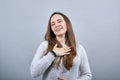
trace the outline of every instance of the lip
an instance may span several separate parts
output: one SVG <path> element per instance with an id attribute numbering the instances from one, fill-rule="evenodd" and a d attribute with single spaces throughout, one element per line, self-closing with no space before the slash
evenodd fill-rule
<path id="1" fill-rule="evenodd" d="M 55 31 L 59 31 L 63 28 L 56 28 Z"/>
<path id="2" fill-rule="evenodd" d="M 57 27 L 53 30 L 58 31 L 59 31 L 63 28 L 61 27 Z"/>

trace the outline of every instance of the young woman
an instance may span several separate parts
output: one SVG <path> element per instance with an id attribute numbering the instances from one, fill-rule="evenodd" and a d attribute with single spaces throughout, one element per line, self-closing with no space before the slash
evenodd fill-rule
<path id="1" fill-rule="evenodd" d="M 91 80 L 92 75 L 90 69 L 86 52 L 82 45 L 76 43 L 75 38 L 72 27 L 71 23 L 67 16 L 62 13 L 58 12 L 54 12 L 51 16 L 49 20 L 48 25 L 47 31 L 45 37 L 45 41 L 42 42 L 39 46 L 37 50 L 33 60 L 31 64 L 31 75 L 32 77 L 36 77 L 40 76 L 41 80 Z"/>

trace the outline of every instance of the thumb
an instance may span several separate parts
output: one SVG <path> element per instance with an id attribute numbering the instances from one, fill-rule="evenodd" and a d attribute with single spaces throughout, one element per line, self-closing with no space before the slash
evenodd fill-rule
<path id="1" fill-rule="evenodd" d="M 57 44 L 55 44 L 54 48 L 58 47 L 57 46 Z"/>

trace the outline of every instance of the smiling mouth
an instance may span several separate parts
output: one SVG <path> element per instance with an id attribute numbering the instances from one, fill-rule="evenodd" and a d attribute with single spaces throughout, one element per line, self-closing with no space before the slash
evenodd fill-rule
<path id="1" fill-rule="evenodd" d="M 55 28 L 55 31 L 59 31 L 63 28 L 62 27 L 59 27 Z"/>

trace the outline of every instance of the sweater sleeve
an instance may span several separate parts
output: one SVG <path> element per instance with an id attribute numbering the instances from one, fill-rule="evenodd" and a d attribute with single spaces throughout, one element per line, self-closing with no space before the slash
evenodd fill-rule
<path id="1" fill-rule="evenodd" d="M 79 67 L 80 73 L 80 77 L 76 80 L 91 80 L 92 76 L 92 75 L 89 64 L 86 52 L 83 46 L 81 45 L 79 45 L 79 48 L 81 56 L 81 62 Z"/>
<path id="2" fill-rule="evenodd" d="M 46 49 L 48 45 L 47 44 L 49 43 L 45 42 L 42 42 L 39 46 L 37 50 L 35 55 L 31 64 L 30 70 L 31 72 L 31 76 L 34 78 L 39 76 L 43 74 L 48 68 L 51 64 L 55 58 L 54 55 L 50 52 L 48 52 L 48 54 L 44 56 L 43 57 L 44 52 Z"/>

